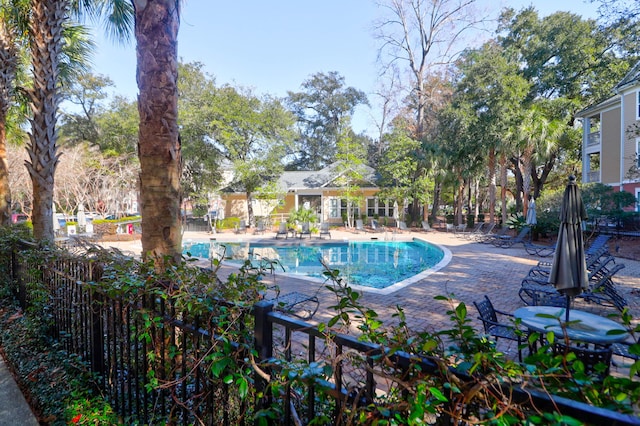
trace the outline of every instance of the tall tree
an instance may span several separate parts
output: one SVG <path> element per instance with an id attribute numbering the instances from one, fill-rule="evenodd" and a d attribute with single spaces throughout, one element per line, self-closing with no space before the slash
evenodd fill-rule
<path id="1" fill-rule="evenodd" d="M 466 51 L 459 64 L 459 75 L 456 87 L 455 102 L 465 104 L 467 108 L 455 108 L 459 112 L 468 111 L 473 124 L 469 126 L 475 140 L 481 143 L 482 149 L 487 152 L 486 161 L 487 180 L 489 184 L 489 205 L 490 221 L 495 222 L 496 187 L 496 172 L 499 158 L 502 157 L 501 165 L 507 167 L 506 159 L 511 157 L 513 138 L 509 136 L 514 134 L 523 103 L 529 91 L 529 83 L 521 76 L 518 64 L 508 58 L 507 54 L 500 46 L 493 42 L 488 42 L 480 49 Z M 506 200 L 502 198 L 503 206 L 507 205 Z M 500 197 L 506 197 L 504 190 Z"/>
<path id="2" fill-rule="evenodd" d="M 113 86 L 111 79 L 105 76 L 86 72 L 80 74 L 64 88 L 63 93 L 64 99 L 77 107 L 79 111 L 63 113 L 61 122 L 60 131 L 61 137 L 70 143 L 78 143 L 86 141 L 94 145 L 98 145 L 100 136 L 97 118 L 103 111 L 102 101 L 106 99 L 108 95 L 104 90 L 108 87 Z"/>
<path id="3" fill-rule="evenodd" d="M 135 30 L 137 59 L 138 109 L 140 118 L 138 152 L 140 163 L 140 203 L 142 219 L 142 240 L 143 258 L 154 260 L 158 269 L 163 268 L 167 261 L 178 263 L 182 254 L 181 225 L 181 207 L 182 195 L 180 181 L 182 170 L 182 154 L 178 126 L 178 73 L 177 40 L 180 18 L 180 0 L 133 0 L 135 15 Z"/>
<path id="4" fill-rule="evenodd" d="M 221 153 L 211 141 L 210 136 L 213 132 L 212 107 L 215 102 L 216 94 L 215 79 L 203 72 L 203 64 L 196 62 L 195 63 L 179 64 L 179 78 L 178 82 L 179 94 L 179 121 L 184 161 L 182 182 L 185 198 L 196 204 L 206 205 L 208 201 L 208 196 L 218 188 L 221 181 Z"/>
<path id="5" fill-rule="evenodd" d="M 7 127 L 10 108 L 15 101 L 15 93 L 16 77 L 19 70 L 20 50 L 19 43 L 24 40 L 25 30 L 25 25 L 21 20 L 22 14 L 17 12 L 18 6 L 15 1 L 3 0 L 0 3 L 0 134 L 0 224 L 5 225 L 11 223 L 11 195 L 9 181 L 9 171 L 7 159 Z"/>
<path id="6" fill-rule="evenodd" d="M 362 141 L 355 137 L 351 129 L 349 117 L 344 117 L 339 126 L 339 135 L 337 143 L 337 148 L 336 159 L 338 164 L 336 169 L 339 176 L 335 182 L 341 187 L 341 198 L 347 201 L 347 226 L 351 227 L 354 226 L 354 220 L 355 207 L 361 204 L 363 197 L 361 186 L 365 176 L 366 171 L 365 167 L 366 163 L 367 147 L 361 143 Z"/>
<path id="7" fill-rule="evenodd" d="M 83 7 L 91 14 L 106 11 L 109 17 L 108 23 L 117 30 L 126 30 L 128 21 L 124 19 L 120 20 L 120 13 L 131 9 L 131 5 L 120 0 L 93 2 L 72 2 L 68 0 L 31 0 L 28 18 L 29 26 L 29 49 L 31 57 L 33 84 L 27 89 L 32 115 L 30 119 L 31 126 L 27 148 L 29 155 L 29 159 L 26 164 L 33 182 L 33 212 L 32 216 L 34 235 L 38 240 L 53 240 L 53 221 L 52 212 L 54 177 L 59 157 L 57 142 L 57 115 L 61 97 L 60 93 L 61 77 L 71 69 L 65 65 L 79 64 L 79 59 L 86 58 L 87 48 L 74 49 L 82 44 L 69 43 L 70 50 L 63 51 L 65 26 L 68 21 L 73 5 L 73 12 L 80 14 Z M 78 40 L 75 35 L 81 34 L 82 27 L 70 27 L 75 30 L 68 38 L 72 40 Z"/>
<path id="8" fill-rule="evenodd" d="M 294 154 L 294 160 L 288 168 L 302 170 L 317 170 L 334 161 L 336 154 L 336 146 L 341 130 L 340 125 L 345 117 L 350 119 L 358 105 L 368 105 L 368 101 L 365 93 L 352 87 L 345 87 L 344 78 L 334 71 L 327 74 L 323 73 L 314 74 L 311 78 L 303 83 L 301 92 L 288 92 L 287 102 L 298 120 L 298 126 L 300 133 L 297 150 Z"/>
<path id="9" fill-rule="evenodd" d="M 464 36 L 472 29 L 477 29 L 477 25 L 482 21 L 481 15 L 474 9 L 475 0 L 386 0 L 380 2 L 389 12 L 390 16 L 384 18 L 377 26 L 378 36 L 382 42 L 381 53 L 383 69 L 393 69 L 392 64 L 404 63 L 399 68 L 408 70 L 412 80 L 406 86 L 414 103 L 416 118 L 416 139 L 422 139 L 428 117 L 428 106 L 430 94 L 427 81 L 431 76 L 439 74 L 451 64 L 460 50 L 460 44 Z"/>
<path id="10" fill-rule="evenodd" d="M 279 100 L 268 97 L 260 99 L 248 91 L 243 93 L 230 86 L 224 86 L 217 91 L 214 101 L 211 126 L 214 132 L 210 135 L 212 141 L 227 160 L 233 164 L 235 185 L 247 194 L 249 222 L 251 226 L 255 225 L 252 203 L 255 193 L 275 182 L 284 169 L 283 160 L 292 143 L 294 118 L 284 107 Z"/>
<path id="11" fill-rule="evenodd" d="M 32 65 L 33 85 L 28 91 L 32 112 L 28 147 L 29 159 L 26 163 L 33 184 L 33 213 L 32 217 L 34 238 L 52 241 L 54 236 L 52 211 L 55 169 L 59 160 L 56 125 L 58 108 L 61 98 L 59 93 L 60 79 L 60 65 L 63 43 L 63 27 L 68 18 L 69 1 L 33 0 L 29 23 L 30 27 L 30 48 Z"/>

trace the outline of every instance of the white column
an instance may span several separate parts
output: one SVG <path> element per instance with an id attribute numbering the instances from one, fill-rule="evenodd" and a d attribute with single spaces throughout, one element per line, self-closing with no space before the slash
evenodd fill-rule
<path id="1" fill-rule="evenodd" d="M 590 165 L 589 158 L 587 154 L 587 147 L 589 142 L 590 132 L 590 118 L 585 116 L 582 120 L 583 131 L 582 140 L 582 184 L 589 182 L 588 178 L 588 174 L 590 170 Z"/>

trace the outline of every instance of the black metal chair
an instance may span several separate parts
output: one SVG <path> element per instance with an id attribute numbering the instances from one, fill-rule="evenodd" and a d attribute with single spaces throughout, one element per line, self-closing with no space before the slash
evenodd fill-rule
<path id="1" fill-rule="evenodd" d="M 522 362 L 522 343 L 527 341 L 528 332 L 517 330 L 513 323 L 499 322 L 498 315 L 513 319 L 514 318 L 512 314 L 501 311 L 495 309 L 489 298 L 485 295 L 483 300 L 479 302 L 473 302 L 480 315 L 478 318 L 482 321 L 484 327 L 485 333 L 494 337 L 496 341 L 500 338 L 516 341 L 518 346 L 518 359 Z"/>
<path id="2" fill-rule="evenodd" d="M 586 344 L 579 345 L 575 344 L 566 345 L 564 341 L 559 340 L 553 343 L 552 350 L 555 355 L 566 355 L 571 352 L 575 354 L 577 360 L 579 360 L 584 364 L 584 373 L 591 375 L 595 375 L 602 379 L 609 374 L 613 351 L 611 346 L 593 345 L 590 347 Z M 602 363 L 606 368 L 601 371 L 596 366 Z"/>

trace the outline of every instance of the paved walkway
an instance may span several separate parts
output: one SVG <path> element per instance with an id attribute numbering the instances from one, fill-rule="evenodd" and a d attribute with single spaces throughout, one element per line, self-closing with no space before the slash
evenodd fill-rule
<path id="1" fill-rule="evenodd" d="M 528 255 L 521 245 L 506 249 L 469 241 L 446 232 L 358 233 L 331 230 L 332 240 L 369 240 L 373 238 L 382 239 L 408 240 L 418 237 L 447 248 L 454 254 L 448 265 L 417 282 L 388 295 L 363 292 L 361 299 L 362 304 L 374 310 L 387 325 L 392 324 L 397 305 L 404 309 L 408 326 L 415 331 L 437 331 L 452 326 L 446 311 L 452 308 L 446 302 L 433 299 L 440 295 L 451 296 L 454 303 L 464 302 L 477 329 L 482 330 L 472 303 L 487 294 L 498 309 L 511 312 L 523 305 L 517 294 L 521 280 L 532 266 L 540 260 L 551 260 Z M 0 425 L 27 424 L 37 424 L 9 372 L 0 364 Z M 283 293 L 294 291 L 318 294 L 321 306 L 314 318 L 314 322 L 327 322 L 334 312 L 328 307 L 335 303 L 335 296 L 320 283 L 279 275 L 269 278 L 279 285 Z M 616 262 L 624 264 L 625 268 L 616 274 L 615 281 L 622 294 L 626 297 L 632 314 L 636 321 L 640 320 L 640 262 L 619 258 Z M 221 241 L 269 240 L 275 236 L 275 232 L 262 235 L 252 235 L 250 231 L 246 234 L 221 233 L 215 234 L 189 232 L 184 235 L 183 241 L 208 241 L 212 238 Z M 126 242 L 104 242 L 104 247 L 114 247 L 138 256 L 141 252 L 140 241 Z M 579 308 L 602 314 L 616 313 L 616 309 L 604 309 L 596 305 L 580 304 Z M 507 342 L 502 349 L 515 356 L 516 346 Z M 233 268 L 225 266 L 222 272 L 227 274 Z"/>

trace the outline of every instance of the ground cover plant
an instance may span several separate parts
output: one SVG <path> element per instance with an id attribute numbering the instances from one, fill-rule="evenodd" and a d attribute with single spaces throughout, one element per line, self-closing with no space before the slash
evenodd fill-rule
<path id="1" fill-rule="evenodd" d="M 241 423 L 267 424 L 290 415 L 302 424 L 446 424 L 455 423 L 518 424 L 579 424 L 575 420 L 551 411 L 537 410 L 529 404 L 513 401 L 508 391 L 511 386 L 526 386 L 620 412 L 639 414 L 640 382 L 632 378 L 640 366 L 637 362 L 627 377 L 606 377 L 603 381 L 584 373 L 584 366 L 571 355 L 555 355 L 542 345 L 520 364 L 510 359 L 474 327 L 466 306 L 448 294 L 439 298 L 448 308 L 450 327 L 433 333 L 408 328 L 402 307 L 398 307 L 393 320 L 386 323 L 372 310 L 361 304 L 359 293 L 342 283 L 336 271 L 327 271 L 327 286 L 334 296 L 333 317 L 318 326 L 322 350 L 314 361 L 306 358 L 305 347 L 282 347 L 266 359 L 261 359 L 252 345 L 254 340 L 252 318 L 248 313 L 264 288 L 261 278 L 267 265 L 248 264 L 224 282 L 215 279 L 215 271 L 204 271 L 190 266 L 188 261 L 159 273 L 150 265 L 111 255 L 100 259 L 104 266 L 103 279 L 90 285 L 100 285 L 111 296 L 154 299 L 173 308 L 168 319 L 149 309 L 141 309 L 133 314 L 142 324 L 129 344 L 148 349 L 143 355 L 148 363 L 144 392 L 151 394 L 167 393 L 198 422 L 207 421 L 195 398 L 180 399 L 186 384 L 196 375 L 221 389 L 235 390 L 238 396 L 224 411 Z M 49 337 L 54 306 L 46 288 L 34 281 L 31 285 L 32 307 L 23 313 L 18 310 L 8 289 L 13 284 L 5 282 L 0 320 L 3 324 L 2 345 L 8 359 L 42 418 L 51 423 L 133 423 L 134 419 L 118 417 L 108 403 L 110 397 L 96 385 L 100 380 L 77 358 L 64 351 L 62 342 Z M 216 335 L 206 350 L 186 352 L 193 345 L 187 340 L 166 340 L 162 337 L 172 321 L 186 323 L 200 317 L 199 325 L 212 324 Z M 349 333 L 359 342 L 381 346 L 385 350 L 372 352 L 342 351 L 338 339 Z M 181 413 L 160 410 L 148 423 L 157 424 L 179 421 Z M 51 263 L 56 256 L 66 255 L 49 249 L 32 251 L 40 265 Z M 367 396 L 363 384 L 367 375 L 373 375 L 379 386 L 377 394 Z M 307 395 L 312 387 L 315 393 L 313 417 L 308 417 Z M 396 365 L 395 356 L 402 353 L 413 354 L 408 365 Z M 347 396 L 337 399 L 333 385 L 342 379 Z M 17 237 L 11 236 L 0 240 L 5 256 Z M 236 301 L 234 305 L 212 303 L 217 296 Z M 630 326 L 631 319 L 625 310 L 619 320 Z M 428 372 L 423 367 L 429 362 L 436 367 Z M 179 360 L 188 361 L 188 368 L 182 370 Z M 163 356 L 176 362 L 160 363 Z M 546 336 L 549 343 L 560 337 Z M 255 400 L 268 403 L 254 407 Z M 218 424 L 223 419 L 208 419 Z"/>

